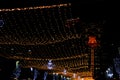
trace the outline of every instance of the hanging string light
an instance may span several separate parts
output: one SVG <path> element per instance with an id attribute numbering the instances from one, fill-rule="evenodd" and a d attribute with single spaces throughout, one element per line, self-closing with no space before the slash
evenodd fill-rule
<path id="1" fill-rule="evenodd" d="M 6 9 L 0 9 L 1 12 L 3 12 L 2 16 L 2 20 L 4 18 L 7 23 L 7 25 L 10 24 L 9 26 L 2 30 L 1 28 L 0 33 L 4 33 L 8 34 L 6 37 L 5 35 L 5 40 L 4 40 L 4 36 L 1 38 L 5 41 L 4 42 L 4 43 L 1 42 L 0 44 L 7 44 L 9 43 L 10 45 L 14 44 L 16 45 L 17 43 L 16 49 L 17 49 L 16 53 L 23 51 L 22 54 L 15 54 L 14 56 L 10 56 L 7 54 L 1 54 L 5 57 L 7 56 L 8 58 L 13 59 L 19 59 L 23 60 L 23 64 L 21 64 L 25 67 L 32 67 L 30 66 L 36 67 L 40 67 L 44 65 L 48 60 L 48 68 L 51 69 L 52 69 L 51 64 L 52 64 L 50 60 L 56 64 L 54 65 L 61 67 L 60 69 L 66 67 L 68 67 L 68 70 L 72 72 L 79 72 L 86 71 L 83 69 L 89 68 L 88 65 L 89 58 L 90 58 L 88 54 L 89 54 L 88 48 L 86 48 L 85 41 L 86 37 L 85 36 L 85 32 L 86 24 L 80 33 L 78 37 L 78 34 L 73 26 L 79 21 L 79 17 L 74 19 L 68 9 L 72 9 L 67 6 L 72 6 L 69 4 L 65 4 L 67 5 L 58 5 L 46 6 L 34 7 L 24 8 Z M 73 30 L 66 28 L 66 22 L 68 22 L 68 25 L 72 25 L 73 29 Z M 33 51 L 29 54 L 25 52 L 29 50 Z M 20 22 L 20 26 L 17 22 L 17 21 L 17 17 L 19 21 L 18 22 Z M 97 41 L 90 40 L 89 42 L 91 43 L 92 41 L 95 42 Z M 20 45 L 23 47 L 22 48 L 19 46 L 18 45 Z M 84 73 L 82 73 L 88 75 L 89 73 L 88 74 Z M 66 8 L 62 8 L 62 6 L 64 7 Z M 29 48 L 29 49 L 27 48 L 28 46 Z M 13 17 L 8 17 L 11 16 Z M 24 27 L 23 29 L 21 28 Z M 12 35 L 9 34 L 14 34 Z"/>
<path id="2" fill-rule="evenodd" d="M 6 18 L 4 17 L 5 15 L 7 19 L 8 17 L 10 20 L 5 20 L 7 21 L 11 21 L 9 22 L 11 27 L 14 26 L 15 26 L 17 27 L 13 30 L 15 31 L 15 35 L 13 31 L 12 32 L 10 27 L 7 27 L 8 31 L 12 34 L 15 36 L 12 35 L 12 37 L 11 36 L 7 36 L 8 40 L 11 40 L 9 41 L 4 41 L 4 43 L 2 41 L 0 44 L 8 44 L 8 43 L 10 44 L 27 45 L 43 45 L 55 43 L 63 42 L 67 40 L 76 38 L 80 38 L 80 36 L 75 37 L 76 35 L 77 34 L 72 34 L 71 32 L 69 36 L 64 28 L 65 25 L 64 18 L 62 14 L 65 14 L 65 19 L 69 18 L 66 16 L 71 14 L 67 14 L 71 12 L 67 12 L 69 8 L 70 7 L 65 7 L 67 8 L 59 8 L 54 9 L 54 8 L 51 10 L 55 10 L 55 11 L 47 10 L 45 11 L 44 9 L 36 11 L 38 9 L 34 9 L 34 11 L 27 9 L 23 11 L 19 11 L 17 12 L 18 14 L 14 11 L 11 13 L 7 12 L 6 14 L 3 14 L 2 18 Z M 53 22 L 54 19 L 51 18 L 54 17 L 56 21 L 56 24 L 59 25 L 59 29 L 60 33 L 61 34 L 55 33 L 54 32 L 57 30 L 55 29 L 56 27 Z M 63 28 L 65 32 L 64 35 L 60 28 Z M 24 30 L 20 28 L 17 26 L 24 26 Z M 37 32 L 37 34 L 39 37 L 38 39 L 36 36 L 36 34 L 34 35 L 35 32 Z M 56 10 L 57 9 L 59 14 L 59 15 L 55 13 Z M 19 24 L 16 18 L 18 18 L 21 24 Z M 60 27 L 59 19 L 61 23 L 62 21 L 62 27 L 61 25 Z M 43 25 L 45 26 L 47 30 L 44 30 Z M 35 28 L 30 29 L 32 28 L 29 26 L 35 26 Z M 36 27 L 37 26 L 38 26 L 42 29 L 41 30 Z M 54 36 L 50 33 L 54 33 L 55 34 L 55 36 Z M 46 13 L 49 17 L 46 18 Z M 7 15 L 11 15 L 11 18 L 10 19 L 9 16 Z M 13 23 L 13 21 L 15 21 L 15 24 L 11 24 Z M 17 30 L 16 29 L 16 28 L 20 30 L 19 31 Z M 52 31 L 50 31 L 50 29 L 48 29 L 51 28 Z M 31 14 L 35 14 L 36 15 L 31 15 Z M 44 21 L 44 24 L 41 22 Z M 51 26 L 48 28 L 49 27 L 46 26 Z M 46 34 L 43 33 L 46 32 Z M 15 38 L 11 38 L 14 37 L 16 38 L 14 39 Z M 48 38 L 51 37 L 51 39 Z M 64 11 L 66 12 L 61 12 Z M 31 24 L 28 23 L 30 22 Z M 63 9 L 62 11 L 61 9 L 62 9 Z M 65 11 L 64 9 L 66 9 Z M 54 15 L 53 13 L 54 11 Z M 12 19 L 13 19 L 12 21 L 11 19 Z M 66 38 L 65 36 L 66 34 Z M 15 16 L 17 17 L 14 17 Z M 40 19 L 42 20 L 39 20 Z M 7 23 L 8 25 L 8 22 Z"/>
<path id="3" fill-rule="evenodd" d="M 70 6 L 72 4 L 70 3 L 66 4 L 62 4 L 56 5 L 46 6 L 42 6 L 32 7 L 20 8 L 7 9 L 0 9 L 0 12 L 7 11 L 14 11 L 19 10 L 17 11 L 24 10 L 28 10 L 35 9 L 39 9 L 52 8 L 65 6 L 63 7 L 67 6 Z"/>

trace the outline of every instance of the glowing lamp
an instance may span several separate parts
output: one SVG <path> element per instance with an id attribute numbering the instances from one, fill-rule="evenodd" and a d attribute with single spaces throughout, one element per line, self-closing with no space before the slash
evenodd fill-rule
<path id="1" fill-rule="evenodd" d="M 97 41 L 95 36 L 89 36 L 88 45 L 93 48 L 95 48 L 97 45 Z"/>

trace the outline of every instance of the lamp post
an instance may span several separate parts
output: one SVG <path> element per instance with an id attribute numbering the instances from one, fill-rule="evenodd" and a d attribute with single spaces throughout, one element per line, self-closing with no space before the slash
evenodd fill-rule
<path id="1" fill-rule="evenodd" d="M 88 44 L 91 48 L 91 57 L 90 55 L 91 59 L 91 63 L 90 70 L 92 73 L 92 77 L 94 77 L 94 62 L 95 58 L 93 57 L 95 57 L 94 52 L 95 47 L 96 48 L 98 44 L 95 36 L 89 36 Z"/>

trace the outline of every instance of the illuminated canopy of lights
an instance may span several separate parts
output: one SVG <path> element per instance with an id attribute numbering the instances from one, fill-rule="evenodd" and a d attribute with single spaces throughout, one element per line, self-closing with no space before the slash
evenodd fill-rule
<path id="1" fill-rule="evenodd" d="M 4 20 L 4 27 L 0 27 L 0 56 L 10 59 L 20 60 L 21 62 L 21 66 L 24 67 L 34 67 L 39 68 L 45 64 L 48 63 L 48 60 L 52 60 L 53 63 L 57 66 L 61 67 L 60 69 L 68 68 L 67 71 L 79 72 L 84 71 L 88 71 L 89 69 L 90 48 L 87 44 L 89 35 L 93 35 L 96 36 L 97 42 L 99 42 L 101 35 L 102 31 L 101 29 L 102 25 L 99 23 L 88 23 L 80 22 L 80 18 L 79 17 L 75 17 L 72 15 L 72 11 L 71 4 L 69 3 L 67 4 L 63 4 L 47 6 L 32 7 L 24 8 L 4 9 L 0 9 L 0 20 Z"/>

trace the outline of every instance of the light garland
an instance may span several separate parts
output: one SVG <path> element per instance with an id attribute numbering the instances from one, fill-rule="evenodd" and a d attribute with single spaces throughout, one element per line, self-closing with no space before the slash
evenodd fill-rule
<path id="1" fill-rule="evenodd" d="M 7 9 L 0 9 L 0 12 L 9 11 L 14 11 L 27 10 L 38 9 L 42 9 L 49 8 L 47 9 L 51 8 L 60 7 L 64 7 L 71 6 L 71 3 L 67 3 L 69 4 L 63 4 L 55 5 L 47 6 L 43 6 L 31 7 L 23 8 L 19 8 Z"/>
<path id="2" fill-rule="evenodd" d="M 60 5 L 45 6 L 33 7 L 25 8 L 5 9 L 0 9 L 0 10 L 2 18 L 9 22 L 8 24 L 11 24 L 8 26 L 15 26 L 15 33 L 13 31 L 12 32 L 10 27 L 6 27 L 4 31 L 4 27 L 2 28 L 0 32 L 5 34 L 7 29 L 8 33 L 15 34 L 15 35 L 6 36 L 1 36 L 0 38 L 4 40 L 4 41 L 4 43 L 1 41 L 0 40 L 0 44 L 5 44 L 10 45 L 17 44 L 25 47 L 23 47 L 22 49 L 18 46 L 16 46 L 18 50 L 18 51 L 14 52 L 17 53 L 20 49 L 20 51 L 24 50 L 23 48 L 25 48 L 26 51 L 28 46 L 32 46 L 28 48 L 30 48 L 33 52 L 29 53 L 23 52 L 23 54 L 22 55 L 16 54 L 15 56 L 7 54 L 5 54 L 1 55 L 10 59 L 16 59 L 23 60 L 22 66 L 23 65 L 24 67 L 28 66 L 39 67 L 44 65 L 48 60 L 52 60 L 55 64 L 57 66 L 59 66 L 63 68 L 67 67 L 70 70 L 74 72 L 90 71 L 88 66 L 90 65 L 89 60 L 89 52 L 87 47 L 85 43 L 87 37 L 86 36 L 91 29 L 92 28 L 87 25 L 84 26 L 80 28 L 82 28 L 82 31 L 79 35 L 76 31 L 74 27 L 72 27 L 74 31 L 73 31 L 69 28 L 66 27 L 65 23 L 70 20 L 74 25 L 75 23 L 76 18 L 72 20 L 73 17 L 72 16 L 70 11 L 69 11 L 67 6 L 70 6 L 72 4 Z M 18 24 L 15 17 L 17 15 L 20 20 L 21 25 L 18 25 L 25 27 L 23 31 L 23 29 L 17 32 L 17 29 L 21 28 L 17 26 Z M 13 11 L 13 13 L 9 12 L 7 14 L 6 11 L 7 11 Z M 14 22 L 15 20 L 15 24 L 16 25 L 12 24 L 12 19 Z M 85 28 L 88 27 L 88 33 L 87 30 L 85 32 Z M 14 12 L 18 12 L 18 14 L 15 14 L 14 16 Z M 15 39 L 11 38 L 13 37 L 16 36 L 16 38 Z M 62 6 L 66 8 L 65 9 L 61 8 Z M 37 52 L 33 51 L 34 49 L 38 51 Z M 32 22 L 34 24 L 30 25 L 32 24 L 28 24 Z M 29 27 L 31 26 L 34 26 L 34 28 Z M 34 15 L 30 14 L 32 13 L 32 10 Z M 4 38 L 7 40 L 9 41 L 5 41 Z M 33 48 L 36 46 L 37 46 L 37 48 Z M 56 11 L 57 8 L 57 12 L 53 12 Z M 12 17 L 8 17 L 11 15 Z M 35 27 L 38 26 L 39 28 Z M 5 14 L 3 14 L 2 13 L 6 13 Z M 21 35 L 21 36 L 18 35 L 22 34 Z M 43 10 L 38 10 L 41 9 Z M 23 16 L 22 18 L 20 17 Z M 41 23 L 44 22 L 43 24 Z M 5 53 L 7 52 L 6 50 Z M 24 20 L 25 18 L 25 22 Z M 58 29 L 58 33 L 57 31 Z"/>
<path id="3" fill-rule="evenodd" d="M 28 60 L 33 60 L 38 61 L 36 60 L 40 61 L 38 60 L 46 61 L 50 60 L 55 61 L 63 60 L 67 60 L 79 58 L 86 56 L 88 56 L 88 54 L 83 54 L 85 55 L 78 55 L 70 57 L 63 58 L 59 58 L 55 59 L 50 58 L 42 59 L 44 58 L 39 59 L 41 58 L 36 58 L 26 57 L 14 56 L 8 57 L 11 59 L 15 59 Z"/>
<path id="4" fill-rule="evenodd" d="M 66 32 L 64 28 L 65 28 L 65 25 L 62 18 L 60 17 L 62 16 L 59 16 L 62 23 L 62 26 L 61 26 L 64 30 L 65 31 L 65 35 L 63 35 L 60 29 L 60 26 L 58 24 L 58 19 L 54 17 L 57 23 L 55 23 L 59 26 L 57 26 L 59 30 L 60 34 L 59 37 L 60 35 L 59 39 L 57 34 L 54 38 L 55 38 L 57 39 L 49 39 L 45 36 L 47 35 L 45 33 L 44 36 L 46 40 L 42 39 L 44 37 L 38 36 L 40 37 L 42 41 L 38 41 L 40 40 L 36 38 L 33 38 L 35 39 L 29 42 L 28 40 L 22 41 L 19 40 L 19 42 L 17 38 L 15 39 L 18 41 L 11 40 L 9 41 L 5 41 L 0 43 L 1 44 L 11 44 L 26 45 L 42 45 L 51 44 L 63 42 L 71 39 L 81 38 L 81 35 L 76 34 L 78 33 L 72 34 L 71 32 L 69 36 L 68 33 L 69 32 Z M 25 28 L 26 32 L 27 31 L 26 26 L 29 26 L 31 25 L 27 22 L 29 21 L 26 16 L 27 13 L 24 14 L 26 15 L 22 17 L 24 17 L 26 21 L 25 21 L 24 25 L 22 24 L 22 26 L 26 27 Z M 46 23 L 46 18 L 43 16 L 45 16 L 43 12 L 41 10 L 40 12 L 42 13 L 40 13 L 42 16 L 43 21 L 44 19 L 45 25 L 45 26 L 49 26 L 47 22 Z M 51 18 L 50 17 L 52 17 L 49 13 L 50 13 L 48 9 L 48 14 L 50 16 L 49 19 L 48 18 L 49 22 L 51 22 Z M 50 31 L 47 30 L 47 31 L 49 34 L 51 38 L 53 38 L 53 37 L 50 32 Z M 15 34 L 18 35 L 19 39 L 23 36 L 24 38 L 25 36 L 23 33 L 22 36 L 19 37 L 19 35 L 20 34 Z M 22 19 L 18 16 L 20 16 L 18 13 L 17 15 L 19 18 L 21 22 L 22 23 Z M 13 16 L 15 15 L 12 13 L 12 20 L 13 18 L 15 22 L 16 21 Z M 50 23 L 50 28 L 52 28 L 53 23 Z M 39 35 L 40 33 L 37 29 L 36 27 L 36 29 L 38 33 Z M 39 26 L 42 27 L 41 23 L 39 23 Z M 39 18 L 38 16 L 40 15 L 37 14 L 36 16 Z M 8 38 L 7 36 L 8 40 L 12 37 L 9 38 L 9 35 Z M 30 16 L 31 20 L 33 17 Z M 52 11 L 52 15 L 53 13 L 55 11 Z M 33 31 L 30 29 L 29 28 L 29 27 L 28 28 L 29 30 Z M 59 12 L 57 12 L 61 14 L 58 15 L 60 15 L 62 14 Z M 8 31 L 11 33 L 11 30 Z M 27 10 L 26 10 L 27 12 L 29 11 Z M 66 11 L 65 14 L 67 13 Z M 56 29 L 51 29 L 54 30 Z M 0 37 L 3 38 L 5 37 Z M 55 16 L 54 14 L 53 16 Z M 10 19 L 9 21 L 11 21 Z M 42 33 L 44 33 L 43 31 Z M 7 19 L 7 16 L 6 17 Z M 67 20 L 67 17 L 66 18 Z M 38 22 L 38 19 L 37 20 Z M 30 38 L 31 40 L 31 37 Z"/>

